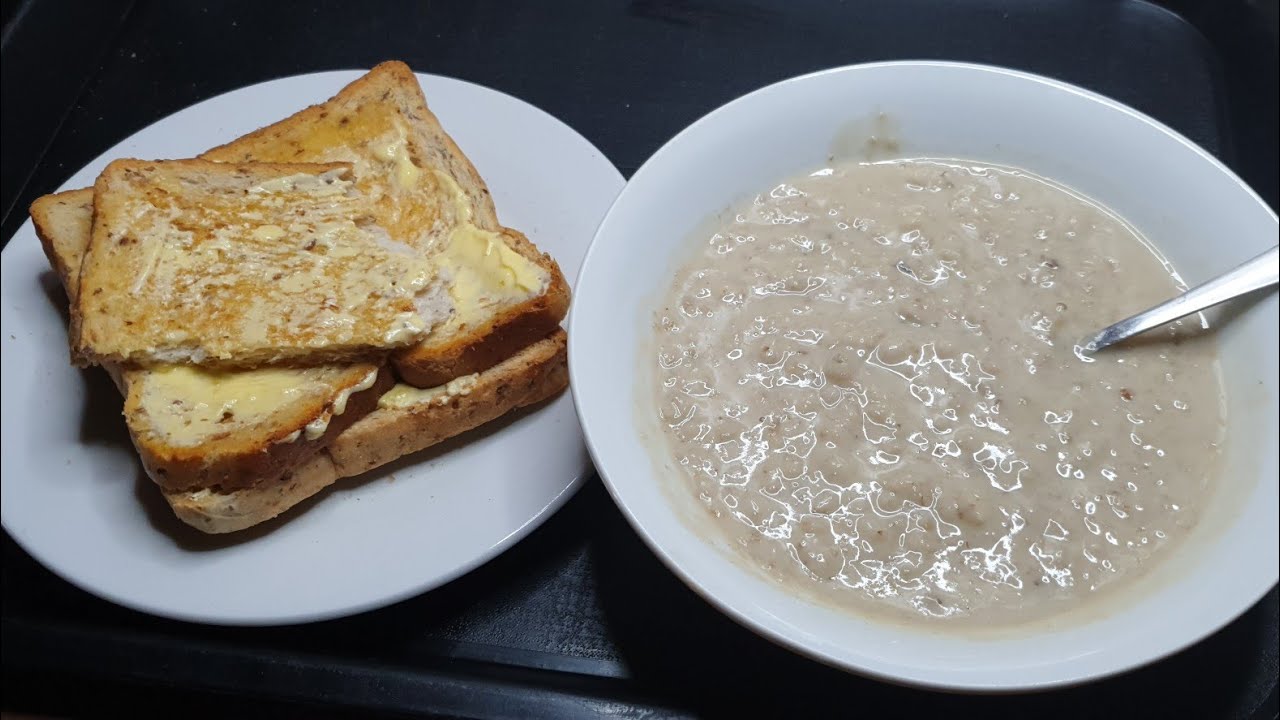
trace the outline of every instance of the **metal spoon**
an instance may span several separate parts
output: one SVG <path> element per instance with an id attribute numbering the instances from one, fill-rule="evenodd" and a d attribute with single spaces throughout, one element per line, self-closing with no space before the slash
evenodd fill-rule
<path id="1" fill-rule="evenodd" d="M 1280 246 L 1276 246 L 1228 272 L 1187 291 L 1181 295 L 1114 324 L 1081 341 L 1080 346 L 1085 353 L 1094 352 L 1138 334 L 1259 289 L 1273 287 L 1280 283 Z"/>

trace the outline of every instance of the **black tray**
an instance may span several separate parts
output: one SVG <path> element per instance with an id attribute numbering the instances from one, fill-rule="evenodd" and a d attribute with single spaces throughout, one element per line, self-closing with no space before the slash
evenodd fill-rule
<path id="1" fill-rule="evenodd" d="M 116 2 L 74 4 L 32 0 L 3 5 L 3 237 L 6 242 L 25 217 L 25 207 L 109 146 L 172 111 L 227 90 L 287 74 L 369 66 L 385 58 L 403 58 L 417 70 L 459 77 L 516 95 L 562 118 L 596 144 L 628 175 L 668 137 L 715 106 L 769 82 L 825 67 L 882 59 L 935 58 L 988 62 L 1050 75 L 1107 94 L 1167 123 L 1231 164 L 1274 208 L 1277 204 L 1276 21 L 1274 1 L 1170 2 L 1171 10 L 1135 0 L 1017 0 L 735 3 L 719 0 L 571 1 L 559 3 L 360 3 L 332 0 L 301 5 L 245 0 L 218 3 Z M 1181 654 L 1134 673 L 1075 689 L 1021 697 L 960 697 L 899 688 L 840 673 L 777 648 L 718 614 L 658 564 L 593 479 L 557 516 L 506 554 L 444 588 L 382 610 L 328 623 L 277 629 L 224 629 L 159 620 L 119 608 L 78 591 L 38 566 L 5 535 L 3 543 L 3 708 L 46 713 L 272 717 L 431 715 L 535 718 L 757 715 L 878 717 L 973 711 L 995 716 L 1275 718 L 1279 605 L 1275 590 L 1230 627 Z"/>

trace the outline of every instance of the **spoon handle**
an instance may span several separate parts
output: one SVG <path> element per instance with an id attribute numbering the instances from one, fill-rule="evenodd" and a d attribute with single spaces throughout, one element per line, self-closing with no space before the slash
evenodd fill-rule
<path id="1" fill-rule="evenodd" d="M 1187 291 L 1181 295 L 1107 327 L 1095 335 L 1082 341 L 1081 348 L 1087 352 L 1093 352 L 1135 335 L 1256 290 L 1280 284 L 1280 246 L 1271 249 L 1228 272 Z"/>

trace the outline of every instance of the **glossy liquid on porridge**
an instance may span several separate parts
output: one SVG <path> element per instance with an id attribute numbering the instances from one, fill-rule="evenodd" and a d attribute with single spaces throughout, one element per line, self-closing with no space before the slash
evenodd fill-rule
<path id="1" fill-rule="evenodd" d="M 1100 588 L 1140 572 L 1189 529 L 1219 467 L 1226 409 L 1213 341 L 1178 327 L 1089 358 L 1076 345 L 1087 332 L 1174 295 L 1182 286 L 1170 268 L 1122 220 L 1063 188 L 1021 171 L 918 160 L 839 165 L 779 185 L 720 216 L 713 231 L 696 237 L 702 249 L 681 267 L 654 321 L 655 345 L 645 361 L 657 377 L 657 414 L 677 492 L 700 500 L 707 529 L 722 534 L 745 559 L 780 581 L 847 608 L 991 623 L 1020 622 L 1078 605 Z"/>

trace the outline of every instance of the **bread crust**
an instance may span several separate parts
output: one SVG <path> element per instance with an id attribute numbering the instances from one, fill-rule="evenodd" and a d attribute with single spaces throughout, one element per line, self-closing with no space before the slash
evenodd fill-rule
<path id="1" fill-rule="evenodd" d="M 80 263 L 88 244 L 94 208 L 94 188 L 84 188 L 41 196 L 32 203 L 29 213 L 47 259 L 57 275 L 71 304 L 75 305 L 78 295 L 78 282 Z M 59 219 L 75 227 L 59 228 Z"/>
<path id="2" fill-rule="evenodd" d="M 271 519 L 277 516 L 335 482 L 339 478 L 328 454 L 321 451 L 288 472 L 276 482 L 249 489 L 227 492 L 162 490 L 163 497 L 180 520 L 188 525 L 208 534 L 222 534 L 243 530 Z"/>

